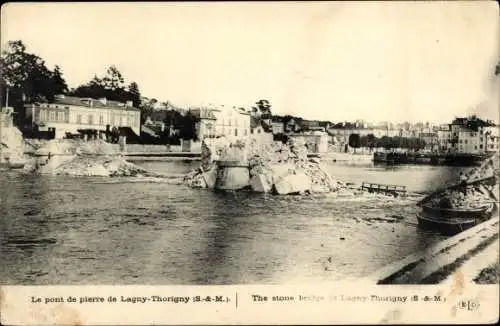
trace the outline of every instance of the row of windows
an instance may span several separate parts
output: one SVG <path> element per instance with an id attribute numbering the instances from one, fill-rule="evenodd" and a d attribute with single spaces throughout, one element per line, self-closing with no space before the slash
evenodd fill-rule
<path id="1" fill-rule="evenodd" d="M 460 139 L 459 142 L 460 143 L 468 144 L 468 140 L 466 139 L 464 140 Z M 479 140 L 480 143 L 484 142 L 483 141 L 483 137 L 480 137 Z M 475 142 L 471 140 L 471 143 L 475 143 Z"/>
<path id="2" fill-rule="evenodd" d="M 50 112 L 42 110 L 39 114 L 39 118 L 41 121 L 60 122 L 65 122 L 65 112 L 61 111 L 58 112 L 54 111 L 50 111 Z"/>
<path id="3" fill-rule="evenodd" d="M 239 125 L 239 120 L 235 118 L 236 119 L 228 119 L 227 122 L 227 126 L 233 126 L 233 123 L 237 128 Z M 243 125 L 243 127 L 248 127 L 249 123 L 247 120 L 244 120 Z M 221 118 L 221 125 L 224 126 L 226 121 L 224 118 Z"/>
<path id="4" fill-rule="evenodd" d="M 54 111 L 40 110 L 39 115 L 39 120 L 46 122 L 70 122 L 67 117 L 67 113 L 63 111 Z M 76 123 L 97 124 L 104 125 L 105 123 L 104 114 L 100 114 L 97 116 L 94 114 L 86 114 L 88 115 L 76 114 Z M 114 120 L 115 124 L 125 124 L 126 121 L 130 125 L 135 125 L 139 123 L 138 116 L 115 116 Z"/>
<path id="5" fill-rule="evenodd" d="M 483 149 L 483 145 L 481 144 L 479 147 L 479 149 Z M 474 145 L 474 150 L 477 150 L 478 148 L 477 144 L 475 147 Z M 461 144 L 460 146 L 460 150 L 463 150 L 463 146 Z"/>
<path id="6" fill-rule="evenodd" d="M 222 134 L 225 135 L 232 136 L 230 135 L 238 136 L 242 136 L 242 135 L 236 127 L 233 131 L 233 129 L 225 128 L 227 129 L 222 129 Z M 243 136 L 247 136 L 248 134 L 248 129 L 244 129 L 243 132 Z"/>
<path id="7" fill-rule="evenodd" d="M 81 114 L 77 114 L 76 119 L 76 123 L 79 124 L 85 123 L 86 124 L 92 125 L 96 124 L 101 125 L 105 125 L 104 115 L 99 115 L 98 118 L 98 122 L 96 118 L 95 120 L 93 115 L 91 114 L 87 115 L 85 121 L 83 116 Z M 138 124 L 138 120 L 137 117 L 125 116 L 115 116 L 112 122 L 114 122 L 114 125 L 127 125 L 132 126 Z"/>

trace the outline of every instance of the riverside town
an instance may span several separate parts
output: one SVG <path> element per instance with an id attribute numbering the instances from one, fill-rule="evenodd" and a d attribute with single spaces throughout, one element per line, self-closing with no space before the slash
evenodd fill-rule
<path id="1" fill-rule="evenodd" d="M 352 84 L 334 79 L 326 92 L 306 85 L 286 100 L 277 95 L 257 95 L 247 102 L 217 103 L 211 99 L 187 104 L 172 90 L 183 82 L 165 84 L 164 93 L 148 93 L 168 75 L 159 65 L 154 81 L 142 74 L 156 54 L 149 53 L 138 70 L 123 49 L 116 61 L 99 71 L 92 56 L 76 63 L 69 59 L 57 64 L 57 53 L 72 53 L 70 48 L 39 51 L 27 41 L 14 39 L 2 45 L 1 62 L 0 163 L 1 251 L 0 284 L 154 284 L 179 285 L 267 284 L 365 279 L 374 284 L 436 284 L 450 282 L 459 268 L 466 283 L 491 284 L 499 283 L 499 124 L 490 113 L 499 109 L 486 90 L 476 105 L 458 105 L 442 120 L 421 121 L 412 115 L 392 121 L 375 121 L 374 117 L 383 114 L 383 109 L 362 108 L 392 94 L 381 89 L 384 78 L 395 78 L 401 75 L 388 73 L 373 85 L 374 92 L 360 92 L 337 88 Z M 207 67 L 192 58 L 195 68 L 185 67 L 187 73 L 196 73 L 188 86 L 198 97 L 210 83 L 201 82 Z M 253 75 L 241 67 L 242 75 L 227 83 L 229 70 L 220 70 L 220 94 L 235 95 L 221 85 L 241 84 L 243 94 Z M 496 56 L 481 75 L 485 89 L 498 89 L 500 68 Z M 191 297 L 173 297 L 159 295 L 150 297 L 117 297 L 124 302 L 169 301 L 187 303 Z M 406 90 L 403 110 L 417 114 L 418 101 L 427 94 Z M 352 297 L 345 295 L 346 300 L 406 302 L 407 296 L 380 296 Z M 174 75 L 186 52 L 171 56 L 170 44 L 164 62 Z M 206 46 L 199 55 L 226 56 L 209 43 L 200 41 Z M 326 80 L 331 71 L 311 69 L 311 80 Z M 366 102 L 356 102 L 361 113 L 329 102 L 349 104 L 364 95 Z M 408 70 L 414 83 L 434 78 Z M 259 53 L 248 57 L 248 65 L 265 58 Z M 264 71 L 258 85 L 280 69 Z M 76 83 L 83 68 L 91 78 Z M 447 89 L 443 78 L 434 96 Z M 365 70 L 364 77 L 370 78 L 378 73 Z M 270 90 L 288 85 L 267 84 Z M 324 110 L 315 109 L 324 98 Z M 433 114 L 428 98 L 429 107 L 418 107 Z M 235 61 L 228 61 L 228 67 L 239 66 Z"/>

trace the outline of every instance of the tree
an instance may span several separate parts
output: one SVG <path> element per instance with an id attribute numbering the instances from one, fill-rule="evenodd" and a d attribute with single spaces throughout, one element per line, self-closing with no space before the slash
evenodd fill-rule
<path id="1" fill-rule="evenodd" d="M 361 144 L 360 139 L 360 135 L 358 134 L 351 134 L 349 137 L 348 142 L 349 146 L 355 149 L 360 147 Z"/>
<path id="2" fill-rule="evenodd" d="M 370 149 L 371 152 L 375 146 L 376 148 L 377 140 L 378 140 L 376 136 L 372 134 L 369 134 L 365 137 L 367 137 L 367 147 L 371 148 Z"/>
<path id="3" fill-rule="evenodd" d="M 136 82 L 132 82 L 128 87 L 129 99 L 130 100 L 133 102 L 133 106 L 135 107 L 139 107 L 141 103 L 141 95 L 140 93 L 138 84 Z"/>
<path id="4" fill-rule="evenodd" d="M 36 55 L 26 51 L 26 47 L 21 40 L 8 41 L 7 48 L 1 53 L 0 60 L 0 71 L 2 90 L 2 101 L 1 105 L 5 105 L 5 88 L 9 88 L 9 106 L 13 106 L 21 119 L 25 116 L 23 108 L 25 102 L 46 101 L 52 102 L 56 94 L 67 92 L 67 85 L 62 75 L 62 71 L 57 65 L 53 72 L 47 68 L 43 59 Z"/>
<path id="5" fill-rule="evenodd" d="M 116 66 L 113 65 L 107 68 L 105 76 L 101 78 L 96 75 L 87 83 L 79 86 L 75 89 L 68 93 L 71 95 L 80 97 L 99 98 L 105 98 L 123 103 L 127 101 L 132 101 L 134 107 L 141 107 L 141 97 L 138 84 L 135 82 L 131 82 L 128 87 L 125 87 L 124 78 L 123 76 Z"/>
<path id="6" fill-rule="evenodd" d="M 182 118 L 182 120 L 180 126 L 180 138 L 184 140 L 192 140 L 197 141 L 196 126 L 197 119 L 191 112 L 187 112 Z"/>
<path id="7" fill-rule="evenodd" d="M 272 117 L 271 106 L 271 105 L 268 100 L 260 99 L 262 100 L 257 101 L 256 104 L 256 109 L 260 112 L 263 119 L 267 119 Z"/>
<path id="8" fill-rule="evenodd" d="M 393 146 L 393 144 L 390 137 L 386 136 L 382 136 L 377 142 L 377 147 L 379 147 L 383 148 L 387 150 L 392 148 Z"/>
<path id="9" fill-rule="evenodd" d="M 124 89 L 124 79 L 120 71 L 118 70 L 116 66 L 113 65 L 108 68 L 106 72 L 106 76 L 102 79 L 102 85 L 103 85 L 105 89 L 113 91 L 117 90 Z"/>
<path id="10" fill-rule="evenodd" d="M 59 66 L 56 65 L 54 70 L 52 74 L 52 88 L 56 94 L 64 94 L 68 92 L 68 87 L 66 82 L 62 76 L 62 72 Z"/>
<path id="11" fill-rule="evenodd" d="M 367 135 L 364 135 L 360 137 L 360 147 L 364 148 L 367 147 L 368 147 L 368 139 Z"/>

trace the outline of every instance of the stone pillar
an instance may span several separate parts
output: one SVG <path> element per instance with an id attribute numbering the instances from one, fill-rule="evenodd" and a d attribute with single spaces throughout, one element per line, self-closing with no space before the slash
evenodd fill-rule
<path id="1" fill-rule="evenodd" d="M 119 136 L 119 141 L 118 141 L 120 149 L 122 152 L 126 152 L 126 136 Z"/>
<path id="2" fill-rule="evenodd" d="M 217 176 L 215 184 L 215 188 L 221 190 L 238 190 L 243 189 L 249 186 L 250 181 L 250 177 L 249 168 L 247 164 L 243 164 L 237 161 L 219 161 L 218 166 Z"/>
<path id="3" fill-rule="evenodd" d="M 191 150 L 191 140 L 187 140 L 181 139 L 182 152 L 190 152 Z"/>

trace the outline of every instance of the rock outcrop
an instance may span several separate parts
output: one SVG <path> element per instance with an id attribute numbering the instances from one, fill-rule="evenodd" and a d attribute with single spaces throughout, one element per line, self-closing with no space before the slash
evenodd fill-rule
<path id="1" fill-rule="evenodd" d="M 103 176 L 107 177 L 124 176 L 159 176 L 155 174 L 145 170 L 134 164 L 126 161 L 114 146 L 101 140 L 86 141 L 76 140 L 51 140 L 42 144 L 35 153 L 35 157 L 29 160 L 24 168 L 26 172 L 45 174 L 75 176 Z"/>
<path id="2" fill-rule="evenodd" d="M 268 143 L 260 143 L 254 139 L 231 139 L 223 137 L 215 139 L 207 139 L 202 142 L 202 151 L 201 166 L 184 177 L 184 183 L 194 188 L 231 189 L 236 190 L 248 188 L 255 192 L 272 192 L 279 195 L 296 194 L 315 192 L 328 192 L 335 191 L 340 187 L 345 187 L 342 183 L 335 180 L 327 173 L 317 158 L 308 159 L 305 143 L 294 139 L 289 140 L 286 144 L 280 142 Z"/>
<path id="3" fill-rule="evenodd" d="M 0 128 L 3 128 L 2 132 L 0 132 L 0 163 L 8 162 L 11 164 L 24 164 L 26 160 L 24 153 L 25 145 L 21 131 L 17 128 L 13 126 L 8 127 L 0 126 Z"/>

